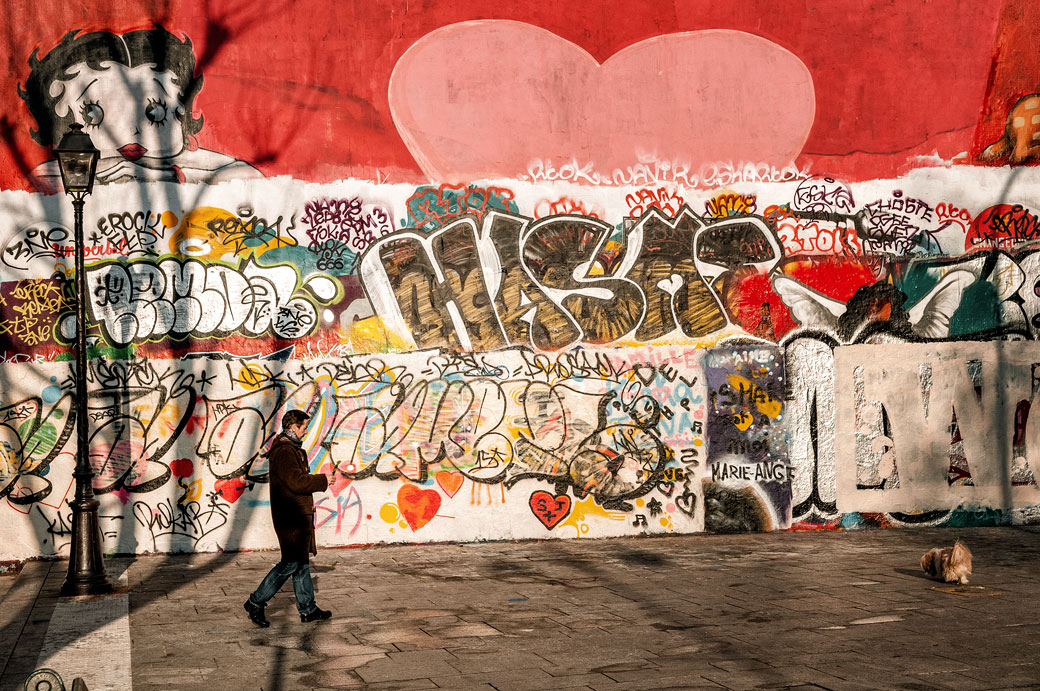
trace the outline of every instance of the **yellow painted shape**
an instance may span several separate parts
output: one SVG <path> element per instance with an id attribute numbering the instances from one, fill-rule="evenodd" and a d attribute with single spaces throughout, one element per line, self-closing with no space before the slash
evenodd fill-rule
<path id="1" fill-rule="evenodd" d="M 596 503 L 591 495 L 579 500 L 573 501 L 571 513 L 558 525 L 575 528 L 576 532 L 576 537 L 580 537 L 582 533 L 587 532 L 588 528 L 585 524 L 586 520 L 591 517 L 598 517 L 618 521 L 626 520 L 626 513 L 617 511 L 608 511 Z"/>
<path id="2" fill-rule="evenodd" d="M 414 345 L 409 337 L 403 334 L 398 334 L 386 327 L 378 316 L 373 316 L 353 323 L 349 328 L 345 338 L 355 352 L 371 352 L 406 351 L 414 349 Z"/>
<path id="3" fill-rule="evenodd" d="M 238 381 L 246 390 L 256 390 L 264 380 L 263 377 L 264 373 L 262 368 L 257 365 L 247 365 L 242 366 L 239 372 Z"/>
<path id="4" fill-rule="evenodd" d="M 386 503 L 381 508 L 379 514 L 381 519 L 388 523 L 393 523 L 397 521 L 400 516 L 399 510 L 396 504 L 392 503 Z"/>
<path id="5" fill-rule="evenodd" d="M 752 400 L 759 398 L 765 399 L 755 403 L 757 409 L 763 414 L 774 420 L 782 411 L 782 402 L 776 399 L 771 398 L 766 392 L 747 378 L 737 375 L 729 375 L 728 380 L 730 386 L 736 389 L 743 388 L 751 392 Z"/>
<path id="6" fill-rule="evenodd" d="M 998 596 L 1004 594 L 1000 591 L 988 590 L 983 586 L 977 586 L 955 584 L 944 586 L 932 586 L 930 589 L 935 591 L 967 597 L 983 597 Z"/>
<path id="7" fill-rule="evenodd" d="M 177 503 L 183 505 L 189 502 L 198 501 L 201 496 L 202 484 L 201 478 L 192 481 L 186 485 L 180 484 L 180 488 L 184 490 L 182 495 Z"/>
<path id="8" fill-rule="evenodd" d="M 175 430 L 181 419 L 182 415 L 182 411 L 176 399 L 170 399 L 166 404 L 159 412 L 158 419 L 169 431 Z"/>
<path id="9" fill-rule="evenodd" d="M 230 212 L 220 208 L 203 206 L 193 209 L 184 215 L 179 226 L 169 239 L 170 251 L 177 255 L 212 260 L 223 258 L 225 254 L 234 254 L 234 244 L 225 243 L 223 238 L 213 229 L 218 224 L 230 224 L 237 221 L 237 217 Z"/>

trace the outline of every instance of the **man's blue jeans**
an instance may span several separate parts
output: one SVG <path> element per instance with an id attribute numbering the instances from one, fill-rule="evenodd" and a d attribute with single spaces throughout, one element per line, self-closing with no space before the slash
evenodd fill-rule
<path id="1" fill-rule="evenodd" d="M 308 615 L 317 609 L 315 602 L 314 591 L 310 571 L 309 561 L 301 562 L 293 562 L 279 561 L 270 571 L 263 580 L 255 592 L 250 595 L 250 602 L 257 606 L 265 606 L 291 575 L 293 579 L 293 583 L 298 609 L 301 615 Z"/>

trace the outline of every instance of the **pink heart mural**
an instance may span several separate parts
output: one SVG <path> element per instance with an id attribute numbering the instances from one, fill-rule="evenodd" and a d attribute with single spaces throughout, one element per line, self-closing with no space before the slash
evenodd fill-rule
<path id="1" fill-rule="evenodd" d="M 782 167 L 792 162 L 806 140 L 814 119 L 815 99 L 810 72 L 797 56 L 764 38 L 733 30 L 712 30 L 669 34 L 650 38 L 618 52 L 601 65 L 583 49 L 550 32 L 520 21 L 480 20 L 444 26 L 417 40 L 395 64 L 389 88 L 389 100 L 396 127 L 423 171 L 435 182 L 526 176 L 534 160 L 549 161 L 557 168 L 572 163 L 607 174 L 649 160 L 683 163 L 695 175 L 702 164 L 754 162 Z"/>

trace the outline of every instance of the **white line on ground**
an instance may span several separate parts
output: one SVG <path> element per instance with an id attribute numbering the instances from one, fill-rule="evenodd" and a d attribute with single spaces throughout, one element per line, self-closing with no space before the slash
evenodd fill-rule
<path id="1" fill-rule="evenodd" d="M 61 676 L 66 688 L 71 690 L 73 678 L 82 677 L 90 691 L 110 689 L 132 691 L 130 626 L 128 613 L 129 593 L 125 590 L 120 594 L 87 598 L 62 598 L 55 607 L 36 667 L 54 669 Z M 106 560 L 106 566 L 110 579 L 126 588 L 129 560 Z"/>

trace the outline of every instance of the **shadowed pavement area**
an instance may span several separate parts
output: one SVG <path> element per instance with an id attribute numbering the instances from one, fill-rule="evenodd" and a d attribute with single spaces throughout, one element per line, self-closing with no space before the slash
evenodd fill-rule
<path id="1" fill-rule="evenodd" d="M 144 556 L 128 564 L 130 649 L 134 689 L 436 689 L 687 689 L 691 688 L 908 689 L 995 689 L 1040 688 L 1040 528 L 1003 528 L 756 534 L 324 549 L 313 561 L 318 604 L 334 611 L 331 621 L 302 625 L 288 583 L 269 605 L 270 629 L 257 629 L 247 619 L 241 604 L 277 558 L 277 552 Z M 6 662 L 0 686 L 13 689 L 34 666 L 58 600 L 66 562 L 29 562 L 4 597 L 0 659 Z M 926 580 L 918 565 L 926 548 L 951 544 L 959 536 L 973 551 L 975 572 L 967 587 Z"/>

